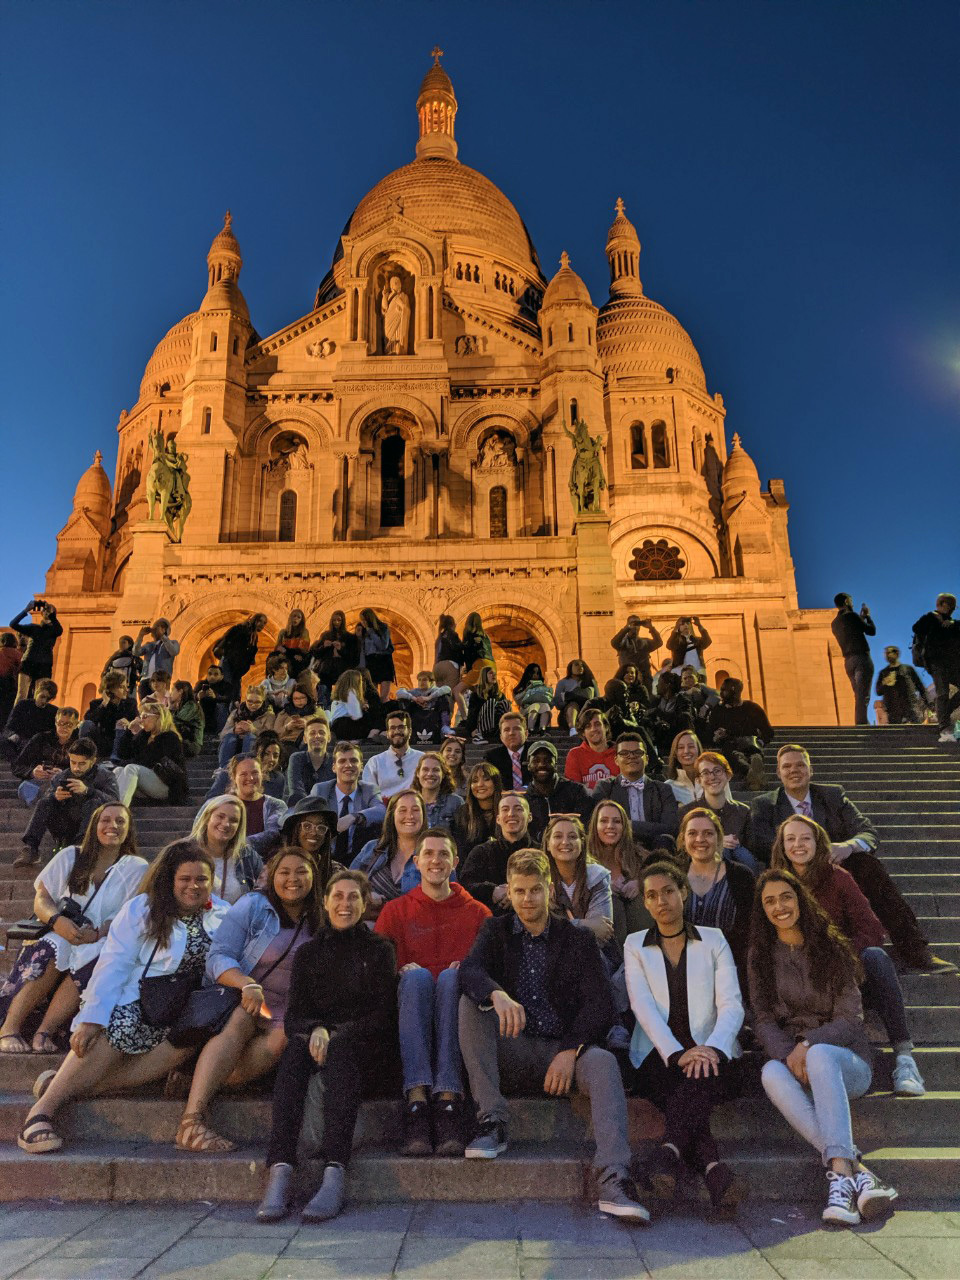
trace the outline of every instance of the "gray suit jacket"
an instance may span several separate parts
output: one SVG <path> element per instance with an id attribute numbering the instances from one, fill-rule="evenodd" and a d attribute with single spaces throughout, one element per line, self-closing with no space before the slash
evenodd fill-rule
<path id="1" fill-rule="evenodd" d="M 385 818 L 386 810 L 377 788 L 368 783 L 358 782 L 357 786 L 360 808 L 356 808 L 356 799 L 352 811 L 362 818 L 367 825 L 381 824 Z M 336 780 L 316 783 L 309 794 L 321 798 L 339 812 L 339 806 L 336 795 Z"/>

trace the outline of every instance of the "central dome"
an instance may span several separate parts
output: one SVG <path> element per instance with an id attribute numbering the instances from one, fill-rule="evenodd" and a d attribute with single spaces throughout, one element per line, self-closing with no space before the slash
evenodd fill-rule
<path id="1" fill-rule="evenodd" d="M 542 275 L 537 255 L 524 222 L 510 200 L 491 182 L 479 172 L 455 160 L 440 158 L 421 158 L 397 169 L 382 179 L 359 203 L 349 221 L 347 231 L 353 237 L 361 236 L 379 226 L 392 214 L 401 212 L 405 218 L 438 234 L 471 244 L 493 256 L 506 259 L 506 264 L 527 268 L 538 278 Z"/>

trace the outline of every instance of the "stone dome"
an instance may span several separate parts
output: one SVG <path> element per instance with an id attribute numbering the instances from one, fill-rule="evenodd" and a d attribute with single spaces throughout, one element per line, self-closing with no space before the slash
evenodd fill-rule
<path id="1" fill-rule="evenodd" d="M 200 311 L 205 312 L 220 310 L 230 311 L 249 323 L 249 313 L 246 301 L 236 280 L 225 276 L 210 287 L 201 304 Z"/>
<path id="2" fill-rule="evenodd" d="M 168 383 L 171 392 L 182 392 L 186 371 L 192 355 L 193 326 L 199 312 L 192 312 L 171 328 L 156 347 L 146 367 L 140 386 L 140 400 L 155 394 L 155 386 Z"/>
<path id="3" fill-rule="evenodd" d="M 470 242 L 492 256 L 526 268 L 535 278 L 543 278 L 535 250 L 522 218 L 509 199 L 490 181 L 477 171 L 452 159 L 430 157 L 415 160 L 385 176 L 358 204 L 347 225 L 347 233 L 354 237 L 363 235 L 379 226 L 401 207 L 405 218 L 440 235 Z"/>
<path id="4" fill-rule="evenodd" d="M 760 479 L 755 463 L 743 447 L 738 433 L 733 435 L 732 442 L 733 447 L 723 467 L 722 486 L 725 497 L 735 497 L 745 491 L 759 492 L 760 488 Z"/>
<path id="5" fill-rule="evenodd" d="M 667 382 L 667 369 L 675 370 L 674 381 L 691 383 L 701 391 L 706 391 L 706 380 L 699 356 L 689 335 L 676 318 L 662 306 L 646 296 L 613 297 L 600 309 L 597 326 L 597 349 L 603 368 L 621 378 L 639 377 L 649 381 Z"/>
<path id="6" fill-rule="evenodd" d="M 454 96 L 453 86 L 449 76 L 437 59 L 425 75 L 421 85 L 418 97 L 426 94 L 439 93 Z"/>
<path id="7" fill-rule="evenodd" d="M 105 518 L 109 519 L 112 503 L 112 491 L 109 479 L 102 465 L 102 454 L 97 450 L 92 465 L 82 474 L 75 491 L 73 506 L 75 512 L 86 511 L 96 522 L 100 522 Z"/>
<path id="8" fill-rule="evenodd" d="M 564 250 L 560 260 L 560 269 L 549 282 L 543 297 L 542 311 L 554 306 L 562 306 L 571 304 L 593 306 L 587 286 L 575 271 L 571 268 L 568 254 Z"/>

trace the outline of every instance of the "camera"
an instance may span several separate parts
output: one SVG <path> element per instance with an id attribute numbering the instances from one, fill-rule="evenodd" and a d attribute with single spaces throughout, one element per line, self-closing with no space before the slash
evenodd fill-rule
<path id="1" fill-rule="evenodd" d="M 57 906 L 58 914 L 72 923 L 78 929 L 88 926 L 95 927 L 92 922 L 84 913 L 79 904 L 72 897 L 68 896 L 60 899 Z"/>

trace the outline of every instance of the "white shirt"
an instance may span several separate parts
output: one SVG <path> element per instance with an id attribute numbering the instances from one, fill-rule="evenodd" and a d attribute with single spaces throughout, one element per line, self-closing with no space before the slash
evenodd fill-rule
<path id="1" fill-rule="evenodd" d="M 379 790 L 382 797 L 386 799 L 411 786 L 417 765 L 424 753 L 409 746 L 404 754 L 398 758 L 397 752 L 391 748 L 370 758 L 363 769 L 362 781 L 371 784 Z"/>
<path id="2" fill-rule="evenodd" d="M 126 854 L 110 867 L 99 890 L 95 893 L 96 886 L 90 882 L 85 893 L 71 893 L 68 884 L 78 850 L 72 845 L 59 851 L 41 871 L 34 882 L 35 889 L 43 888 L 55 903 L 68 896 L 72 896 L 96 928 L 113 919 L 125 903 L 135 896 L 148 866 L 145 859 Z M 106 939 L 74 946 L 52 931 L 46 938 L 55 947 L 57 970 L 76 972 L 100 954 Z"/>

